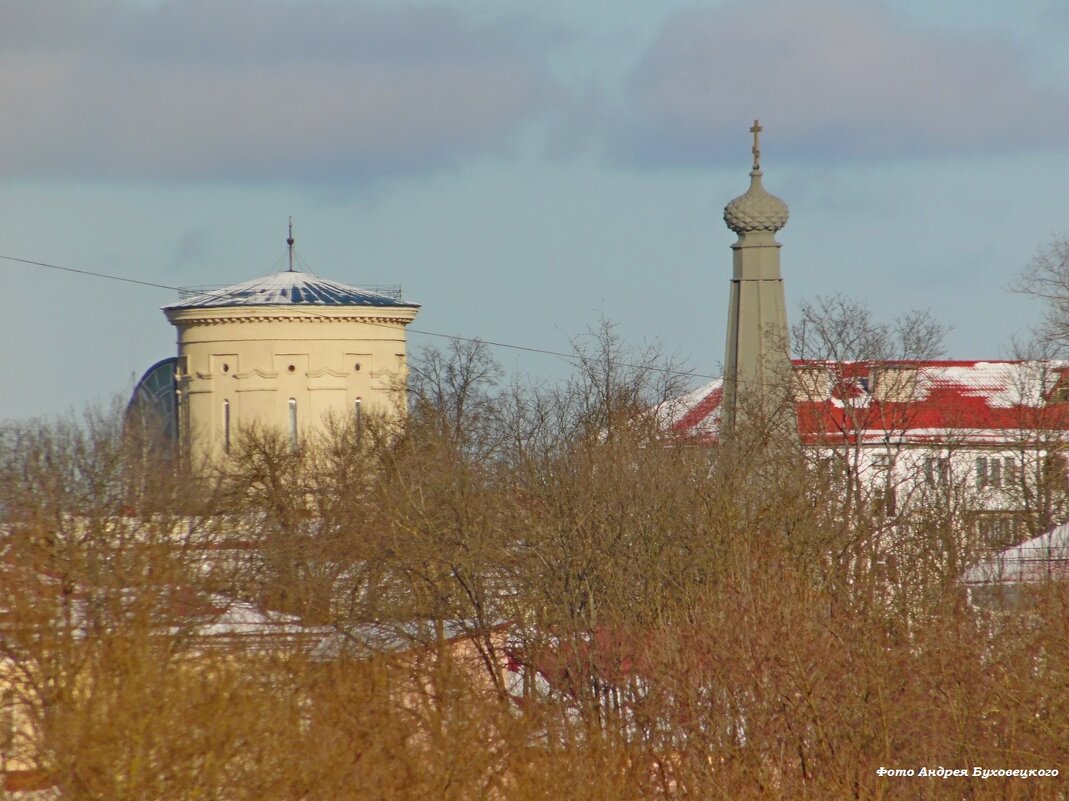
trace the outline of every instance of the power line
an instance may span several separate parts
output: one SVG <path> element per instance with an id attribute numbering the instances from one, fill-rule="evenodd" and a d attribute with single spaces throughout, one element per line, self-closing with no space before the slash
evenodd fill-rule
<path id="1" fill-rule="evenodd" d="M 122 276 L 107 274 L 81 269 L 4 255 L 0 255 L 1 259 L 33 266 L 41 267 L 93 277 L 156 288 L 180 291 L 180 288 L 165 285 Z"/>
<path id="2" fill-rule="evenodd" d="M 180 292 L 187 291 L 181 287 L 146 281 L 133 278 L 0 254 L 0 259 L 18 263 L 101 279 Z M 471 343 L 481 343 L 489 346 L 551 356 L 575 363 L 582 361 L 580 356 L 574 353 L 569 353 L 472 337 L 467 337 L 423 330 L 409 327 L 408 332 L 427 336 Z M 621 362 L 615 362 L 620 366 L 682 376 L 713 379 L 720 377 L 666 367 L 658 367 Z M 328 319 L 327 315 L 320 314 L 311 309 L 303 307 L 294 307 L 293 311 L 323 319 Z M 203 294 L 216 296 L 221 299 L 230 296 L 231 292 L 209 290 Z M 371 324 L 389 327 L 384 324 L 367 321 Z"/>

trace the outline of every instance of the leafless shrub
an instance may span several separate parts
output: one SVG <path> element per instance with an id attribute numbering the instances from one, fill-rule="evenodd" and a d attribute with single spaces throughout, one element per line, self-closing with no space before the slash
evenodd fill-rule
<path id="1" fill-rule="evenodd" d="M 618 342 L 599 342 L 583 374 L 554 392 L 497 387 L 493 368 L 418 393 L 422 406 L 403 427 L 369 418 L 358 430 L 342 424 L 296 450 L 270 432 L 248 432 L 216 475 L 195 478 L 152 456 L 106 414 L 83 421 L 6 427 L 0 435 L 0 685 L 15 696 L 17 737 L 0 737 L 7 777 L 35 777 L 72 799 L 339 799 L 916 798 L 918 781 L 879 777 L 877 767 L 1062 768 L 1069 756 L 1069 648 L 1065 631 L 1067 589 L 1054 581 L 1031 586 L 1017 605 L 984 611 L 969 604 L 955 575 L 969 555 L 948 561 L 943 512 L 911 521 L 917 547 L 903 548 L 894 564 L 877 559 L 864 518 L 844 515 L 817 492 L 797 444 L 744 433 L 719 450 L 670 442 L 651 424 L 631 425 L 627 414 L 667 389 L 653 362 L 636 371 L 614 362 Z M 929 798 L 1054 798 L 1064 791 L 1059 779 L 922 780 Z M 222 626 L 224 615 L 241 611 L 243 628 Z M 436 374 L 449 376 L 449 357 L 441 357 Z"/>

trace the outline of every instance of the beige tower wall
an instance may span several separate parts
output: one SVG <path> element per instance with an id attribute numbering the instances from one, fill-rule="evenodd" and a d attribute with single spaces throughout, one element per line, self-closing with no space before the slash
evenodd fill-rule
<path id="1" fill-rule="evenodd" d="M 730 431 L 741 408 L 759 412 L 769 417 L 777 415 L 790 402 L 791 378 L 784 285 L 780 271 L 780 246 L 769 231 L 743 233 L 733 247 L 733 276 L 730 289 L 725 359 L 725 395 L 723 427 Z"/>
<path id="2" fill-rule="evenodd" d="M 258 307 L 172 309 L 165 313 L 178 330 L 179 376 L 181 427 L 194 461 L 223 456 L 241 432 L 254 424 L 290 434 L 294 417 L 298 439 L 322 427 L 325 416 L 354 417 L 358 397 L 363 412 L 403 414 L 405 400 L 406 356 L 405 326 L 416 316 L 416 307 L 360 308 L 348 307 L 307 309 L 300 307 Z"/>

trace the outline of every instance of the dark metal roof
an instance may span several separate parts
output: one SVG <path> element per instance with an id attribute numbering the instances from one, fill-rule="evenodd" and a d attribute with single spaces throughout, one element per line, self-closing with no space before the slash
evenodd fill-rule
<path id="1" fill-rule="evenodd" d="M 163 307 L 167 310 L 226 307 L 263 306 L 395 307 L 418 308 L 419 304 L 409 302 L 381 293 L 350 286 L 304 272 L 285 271 L 221 289 L 204 292 Z"/>

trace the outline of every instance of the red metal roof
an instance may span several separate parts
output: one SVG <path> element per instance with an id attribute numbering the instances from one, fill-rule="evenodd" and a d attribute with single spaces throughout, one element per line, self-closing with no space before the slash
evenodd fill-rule
<path id="1" fill-rule="evenodd" d="M 889 435 L 901 441 L 933 444 L 949 440 L 990 442 L 1012 440 L 1027 432 L 1069 431 L 1069 361 L 982 360 L 847 362 L 795 360 L 795 401 L 799 430 L 805 441 L 885 441 Z M 678 434 L 713 440 L 718 436 L 723 380 L 717 379 L 660 408 L 666 423 Z"/>

